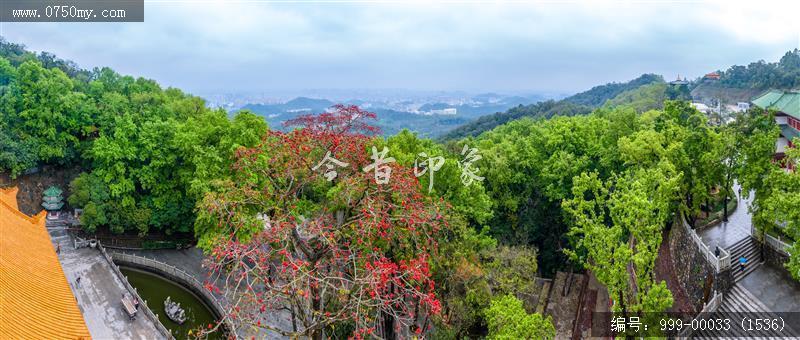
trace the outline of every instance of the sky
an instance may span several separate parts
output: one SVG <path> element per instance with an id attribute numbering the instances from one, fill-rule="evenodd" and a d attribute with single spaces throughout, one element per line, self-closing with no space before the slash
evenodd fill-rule
<path id="1" fill-rule="evenodd" d="M 498 1 L 438 3 L 407 1 L 384 3 L 365 1 L 311 2 L 146 0 L 144 23 L 1 23 L 0 34 L 8 41 L 25 45 L 31 50 L 52 52 L 85 68 L 108 66 L 121 73 L 145 77 L 195 93 L 225 93 L 312 89 L 395 89 L 522 93 L 574 93 L 606 82 L 630 80 L 643 73 L 657 73 L 670 80 L 678 76 L 694 78 L 714 70 L 759 60 L 776 61 L 788 50 L 800 47 L 800 1 L 773 2 L 764 0 L 738 3 L 734 1 L 614 1 L 610 2 L 560 1 Z"/>

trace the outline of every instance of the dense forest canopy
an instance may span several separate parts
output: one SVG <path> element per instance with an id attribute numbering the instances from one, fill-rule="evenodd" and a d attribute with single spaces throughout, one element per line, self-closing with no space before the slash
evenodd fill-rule
<path id="1" fill-rule="evenodd" d="M 291 309 L 304 328 L 282 332 L 294 336 L 334 335 L 362 337 L 399 331 L 380 326 L 385 321 L 402 323 L 408 332 L 429 332 L 434 338 L 554 338 L 552 321 L 535 312 L 534 277 L 588 268 L 611 293 L 615 312 L 665 311 L 673 304 L 673 295 L 655 275 L 655 262 L 665 231 L 681 215 L 694 225 L 715 199 L 731 197 L 734 180 L 757 193 L 752 207 L 757 228 L 769 231 L 779 230 L 795 240 L 800 239 L 797 173 L 783 172 L 771 158 L 779 129 L 770 113 L 755 109 L 739 114 L 731 125 L 716 126 L 682 98 L 686 93 L 667 86 L 659 76 L 645 75 L 628 83 L 603 85 L 563 100 L 518 107 L 462 128 L 443 144 L 405 130 L 386 138 L 376 135 L 375 114 L 352 106 L 334 106 L 330 112 L 297 117 L 287 131 L 271 130 L 262 118 L 244 110 L 230 118 L 226 112 L 207 108 L 203 100 L 146 79 L 120 75 L 107 68 L 86 71 L 48 54 L 28 53 L 21 46 L 2 42 L 0 53 L 0 170 L 16 177 L 42 164 L 79 168 L 82 172 L 71 184 L 70 205 L 85 209 L 81 219 L 85 229 L 165 235 L 194 231 L 197 242 L 220 273 L 249 276 L 268 289 L 238 303 L 235 316 L 264 328 L 258 316 L 268 308 Z M 379 150 L 386 150 L 396 182 L 381 183 L 363 171 Z M 347 164 L 338 177 L 328 178 L 313 168 L 329 152 Z M 463 156 L 474 147 L 478 180 L 465 183 Z M 417 176 L 417 162 L 430 156 L 443 158 L 426 176 Z M 790 268 L 797 272 L 800 247 L 795 242 Z M 273 270 L 282 270 L 280 282 L 271 282 Z M 791 55 L 780 63 L 793 64 Z M 800 156 L 790 151 L 789 160 Z"/>
<path id="2" fill-rule="evenodd" d="M 800 49 L 796 49 L 787 52 L 778 62 L 766 62 L 762 60 L 745 65 L 735 65 L 720 73 L 720 84 L 728 87 L 741 88 L 767 89 L 769 88 L 792 89 L 800 87 Z"/>
<path id="3" fill-rule="evenodd" d="M 691 100 L 688 91 L 701 85 L 706 86 L 766 90 L 770 88 L 793 89 L 800 87 L 800 49 L 789 50 L 778 62 L 757 61 L 746 66 L 735 65 L 720 73 L 720 80 L 711 82 L 700 79 L 692 82 L 685 88 L 666 85 L 661 75 L 645 74 L 626 83 L 612 83 L 596 86 L 589 90 L 568 97 L 560 101 L 548 102 L 516 107 L 509 110 L 478 118 L 449 132 L 442 137 L 443 140 L 457 139 L 469 136 L 476 136 L 497 126 L 522 117 L 549 118 L 555 114 L 566 115 L 584 114 L 601 105 L 617 105 L 621 104 L 632 106 L 641 112 L 662 107 L 659 103 L 667 99 Z"/>
<path id="4" fill-rule="evenodd" d="M 107 68 L 84 71 L 47 53 L 36 55 L 23 51 L 19 45 L 2 43 L 2 55 L 10 58 L 0 57 L 1 100 L 0 135 L 0 167 L 14 177 L 41 164 L 53 164 L 66 167 L 79 166 L 86 171 L 71 184 L 70 205 L 84 208 L 83 222 L 90 231 L 104 225 L 116 232 L 129 230 L 144 234 L 151 230 L 170 233 L 175 231 L 188 232 L 193 228 L 195 201 L 202 195 L 205 182 L 222 174 L 228 169 L 228 161 L 236 147 L 256 144 L 267 128 L 263 120 L 247 112 L 242 112 L 231 120 L 224 111 L 208 109 L 202 99 L 188 95 L 174 88 L 163 89 L 152 80 L 122 76 Z"/>

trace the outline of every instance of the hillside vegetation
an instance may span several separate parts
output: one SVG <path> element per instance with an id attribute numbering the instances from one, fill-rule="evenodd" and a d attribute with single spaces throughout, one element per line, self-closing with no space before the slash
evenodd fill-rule
<path id="1" fill-rule="evenodd" d="M 624 83 L 612 83 L 596 86 L 586 91 L 579 93 L 558 101 L 547 101 L 525 106 L 519 106 L 506 111 L 482 117 L 455 129 L 444 135 L 442 139 L 447 140 L 479 135 L 498 126 L 523 117 L 540 118 L 549 118 L 555 115 L 570 116 L 587 114 L 600 105 L 626 91 L 632 90 L 648 84 L 664 82 L 662 77 L 654 74 L 643 74 L 642 76 Z"/>
<path id="2" fill-rule="evenodd" d="M 800 89 L 800 50 L 795 49 L 787 52 L 778 62 L 766 62 L 762 60 L 745 65 L 734 65 L 723 71 L 716 71 L 721 75 L 719 80 L 700 79 L 693 83 L 691 94 L 697 100 L 705 102 L 719 101 L 723 104 L 734 104 L 738 102 L 748 102 L 755 96 L 770 88 L 785 89 Z"/>
<path id="3" fill-rule="evenodd" d="M 611 310 L 628 315 L 666 311 L 673 303 L 672 293 L 654 272 L 663 231 L 681 214 L 693 225 L 717 197 L 734 197 L 733 180 L 756 193 L 752 205 L 755 226 L 762 230 L 774 228 L 774 220 L 787 221 L 785 233 L 800 240 L 799 175 L 781 170 L 772 158 L 779 130 L 772 115 L 757 108 L 739 114 L 733 124 L 714 126 L 686 101 L 659 99 L 681 95 L 664 88 L 662 78 L 648 74 L 627 83 L 603 85 L 566 99 L 518 107 L 464 133 L 468 137 L 442 144 L 405 130 L 388 137 L 376 135 L 376 114 L 350 105 L 336 105 L 327 112 L 300 116 L 290 122 L 292 131 L 271 130 L 262 118 L 245 110 L 230 118 L 226 111 L 209 109 L 202 100 L 151 80 L 120 75 L 107 68 L 87 71 L 47 54 L 32 54 L 15 44 L 0 44 L 0 170 L 14 177 L 40 165 L 77 168 L 82 172 L 71 184 L 70 206 L 83 208 L 82 227 L 90 233 L 99 229 L 166 236 L 193 230 L 198 247 L 206 251 L 209 269 L 226 279 L 249 283 L 227 312 L 235 321 L 266 331 L 263 315 L 292 313 L 293 327 L 269 329 L 287 337 L 396 337 L 398 331 L 438 339 L 487 338 L 553 339 L 556 335 L 551 319 L 536 313 L 537 276 L 552 277 L 556 271 L 590 270 L 614 298 Z M 790 267 L 797 272 L 800 246 L 793 245 Z M 330 156 L 340 165 L 320 166 Z M 429 173 L 417 175 L 419 161 Z"/>

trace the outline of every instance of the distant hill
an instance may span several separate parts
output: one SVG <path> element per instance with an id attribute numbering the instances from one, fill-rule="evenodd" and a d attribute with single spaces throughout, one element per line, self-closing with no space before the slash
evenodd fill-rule
<path id="1" fill-rule="evenodd" d="M 641 86 L 637 88 L 625 91 L 613 98 L 607 101 L 603 106 L 608 107 L 626 106 L 632 108 L 638 112 L 643 112 L 654 109 L 661 109 L 665 100 L 670 99 L 677 99 L 674 97 L 678 96 L 677 90 L 671 91 L 671 85 L 662 82 L 660 83 L 653 83 Z M 679 94 L 686 96 L 681 99 L 689 99 L 688 94 L 688 89 L 684 88 L 683 92 Z"/>
<path id="2" fill-rule="evenodd" d="M 665 82 L 661 76 L 653 74 L 644 74 L 639 77 L 624 83 L 612 83 L 596 86 L 586 91 L 571 96 L 559 101 L 548 101 L 530 105 L 514 107 L 505 112 L 500 112 L 488 116 L 484 116 L 457 128 L 444 135 L 441 139 L 457 139 L 469 136 L 476 136 L 495 127 L 523 117 L 549 118 L 556 114 L 568 116 L 572 115 L 587 114 L 597 107 L 626 91 L 638 88 L 644 85 Z"/>
<path id="3" fill-rule="evenodd" d="M 505 112 L 499 112 L 492 115 L 484 116 L 474 120 L 449 132 L 442 137 L 443 140 L 463 138 L 469 136 L 476 136 L 484 132 L 492 129 L 498 126 L 523 117 L 536 117 L 549 118 L 556 114 L 568 116 L 573 115 L 588 114 L 593 108 L 588 106 L 575 104 L 561 100 L 561 101 L 548 100 L 548 101 L 526 106 L 521 105 L 510 109 Z"/>
<path id="4" fill-rule="evenodd" d="M 602 105 L 608 100 L 615 97 L 623 92 L 653 83 L 663 83 L 664 80 L 662 76 L 654 74 L 644 74 L 639 77 L 624 83 L 610 83 L 593 87 L 589 90 L 573 95 L 564 99 L 564 101 L 570 102 L 575 104 L 584 105 L 595 107 Z"/>
<path id="5" fill-rule="evenodd" d="M 316 113 L 323 112 L 328 108 L 334 104 L 334 103 L 325 99 L 318 99 L 302 97 L 298 97 L 285 103 L 277 104 L 247 104 L 241 109 L 246 109 L 265 116 L 280 117 L 280 120 L 287 120 L 293 118 L 299 114 L 309 113 L 313 112 Z"/>
<path id="6" fill-rule="evenodd" d="M 527 105 L 540 101 L 543 97 L 534 95 L 526 97 L 520 96 L 507 96 L 491 93 L 486 93 L 473 96 L 467 99 L 464 104 L 451 104 L 440 102 L 435 102 L 423 104 L 416 110 L 420 113 L 407 112 L 384 107 L 374 104 L 365 108 L 376 113 L 378 117 L 377 125 L 381 128 L 384 135 L 394 134 L 405 128 L 427 137 L 439 137 L 442 133 L 467 123 L 475 118 L 522 105 Z M 285 103 L 273 104 L 251 104 L 245 105 L 240 109 L 251 111 L 265 118 L 272 129 L 287 129 L 283 126 L 284 122 L 302 115 L 323 112 L 336 103 L 331 100 L 299 97 Z M 453 115 L 431 114 L 432 111 L 441 110 L 455 107 L 457 113 Z M 364 106 L 370 103 L 359 99 L 345 101 L 345 104 Z M 398 104 L 410 105 L 414 102 L 402 102 Z"/>
<path id="7" fill-rule="evenodd" d="M 514 107 L 521 105 L 530 105 L 541 101 L 545 98 L 535 96 L 529 97 L 514 96 L 508 97 L 502 97 L 498 96 L 492 97 L 488 94 L 474 96 L 472 100 L 482 100 L 477 103 L 454 105 L 443 103 L 430 103 L 422 105 L 419 109 L 420 112 L 428 112 L 432 110 L 439 110 L 449 108 L 455 108 L 459 117 L 468 121 L 492 113 L 505 111 Z"/>
<path id="8" fill-rule="evenodd" d="M 383 108 L 369 108 L 368 110 L 376 113 L 378 121 L 376 125 L 381 128 L 383 135 L 390 135 L 395 134 L 405 128 L 416 132 L 422 136 L 429 137 L 438 137 L 441 131 L 448 131 L 471 120 L 460 115 L 425 115 L 399 111 Z M 242 110 L 249 110 L 265 118 L 272 129 L 283 130 L 292 128 L 284 126 L 284 122 L 302 115 L 324 112 L 336 103 L 328 100 L 301 97 L 282 104 L 249 104 L 243 107 Z M 363 105 L 364 101 L 352 100 L 345 103 L 355 105 Z"/>
<path id="9" fill-rule="evenodd" d="M 694 82 L 691 94 L 695 101 L 710 102 L 721 101 L 722 104 L 732 104 L 743 101 L 749 101 L 753 97 L 771 88 L 782 89 L 800 89 L 800 50 L 795 49 L 785 53 L 783 57 L 777 62 L 766 62 L 762 60 L 751 63 L 747 66 L 739 65 L 734 65 L 723 71 L 718 69 L 719 80 L 701 78 Z"/>

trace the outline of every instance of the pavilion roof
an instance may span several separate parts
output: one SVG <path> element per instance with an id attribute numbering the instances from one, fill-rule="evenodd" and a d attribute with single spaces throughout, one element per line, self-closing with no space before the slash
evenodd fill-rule
<path id="1" fill-rule="evenodd" d="M 753 99 L 752 103 L 757 106 L 764 109 L 772 108 L 798 119 L 800 119 L 800 92 L 775 90 L 774 89 L 768 91 Z"/>
<path id="2" fill-rule="evenodd" d="M 53 197 L 60 196 L 63 192 L 61 189 L 55 186 L 51 186 L 44 190 L 43 195 Z"/>
<path id="3" fill-rule="evenodd" d="M 70 286 L 65 276 L 45 225 L 45 211 L 31 217 L 19 211 L 16 198 L 17 188 L 0 189 L 0 338 L 7 339 L 89 339 L 90 335 Z"/>

